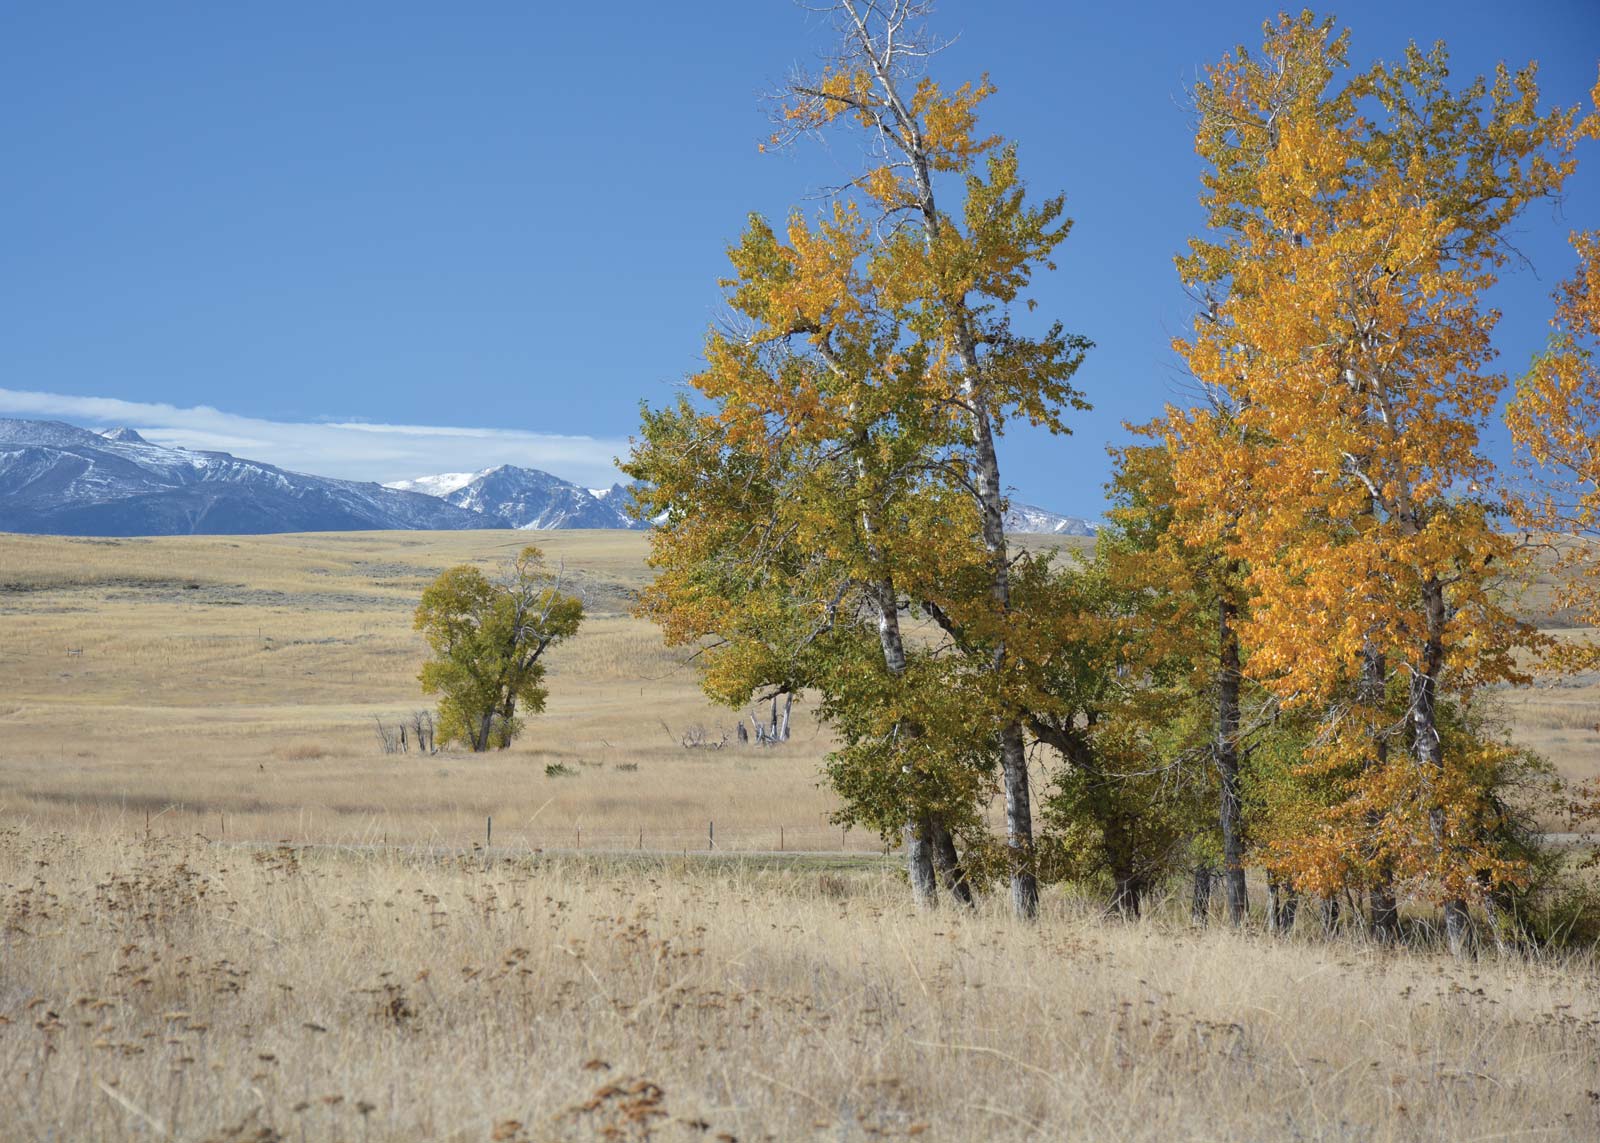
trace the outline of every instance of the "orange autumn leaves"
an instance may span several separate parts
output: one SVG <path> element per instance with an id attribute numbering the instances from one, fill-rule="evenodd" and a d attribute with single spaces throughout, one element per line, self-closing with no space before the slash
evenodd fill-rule
<path id="1" fill-rule="evenodd" d="M 1506 413 L 1508 426 L 1535 484 L 1533 493 L 1513 506 L 1517 520 L 1532 530 L 1573 537 L 1557 553 L 1564 574 L 1558 604 L 1572 609 L 1578 622 L 1600 627 L 1600 575 L 1591 546 L 1600 536 L 1600 359 L 1600 232 L 1579 232 L 1571 237 L 1580 262 L 1576 271 L 1556 292 L 1555 331 L 1548 349 L 1521 380 Z M 1569 645 L 1562 649 L 1574 667 L 1600 659 L 1600 648 Z"/>
<path id="2" fill-rule="evenodd" d="M 1506 255 L 1504 228 L 1533 200 L 1554 196 L 1573 169 L 1572 149 L 1595 125 L 1575 109 L 1539 113 L 1534 67 L 1452 88 L 1442 47 L 1349 76 L 1347 36 L 1305 14 L 1268 24 L 1260 53 L 1240 49 L 1212 69 L 1197 91 L 1208 228 L 1178 265 L 1208 306 L 1176 348 L 1210 399 L 1202 408 L 1171 411 L 1154 427 L 1173 455 L 1179 530 L 1190 545 L 1216 545 L 1242 568 L 1250 605 L 1240 627 L 1249 673 L 1289 708 L 1324 712 L 1308 768 L 1349 774 L 1311 831 L 1280 839 L 1274 858 L 1303 884 L 1324 884 L 1340 869 L 1376 860 L 1434 894 L 1457 895 L 1515 874 L 1470 827 L 1482 811 L 1488 746 L 1439 726 L 1434 695 L 1468 705 L 1482 686 L 1524 680 L 1526 656 L 1547 650 L 1547 640 L 1511 615 L 1500 587 L 1525 554 L 1501 525 L 1494 466 L 1480 445 L 1508 380 L 1492 368 L 1497 313 L 1482 301 Z M 1585 457 L 1599 410 L 1572 402 L 1583 370 L 1568 342 L 1523 389 L 1527 439 L 1571 463 Z M 1381 654 L 1389 672 L 1383 710 L 1366 709 L 1350 698 L 1364 655 Z M 1376 765 L 1378 735 L 1395 739 L 1390 764 Z M 1565 304 L 1582 309 L 1585 289 L 1573 288 Z M 1449 738 L 1442 764 L 1433 745 L 1426 738 Z"/>

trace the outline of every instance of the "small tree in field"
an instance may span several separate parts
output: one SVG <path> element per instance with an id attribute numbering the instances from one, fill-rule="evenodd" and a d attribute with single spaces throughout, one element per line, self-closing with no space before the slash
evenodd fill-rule
<path id="1" fill-rule="evenodd" d="M 434 655 L 419 675 L 425 693 L 440 695 L 437 740 L 466 742 L 475 753 L 508 746 L 520 728 L 517 710 L 541 712 L 548 694 L 543 684 L 545 651 L 575 634 L 583 617 L 582 600 L 562 592 L 560 577 L 545 570 L 540 549 L 529 545 L 493 580 L 471 564 L 447 568 L 424 592 L 415 614 L 414 628 L 422 631 Z"/>

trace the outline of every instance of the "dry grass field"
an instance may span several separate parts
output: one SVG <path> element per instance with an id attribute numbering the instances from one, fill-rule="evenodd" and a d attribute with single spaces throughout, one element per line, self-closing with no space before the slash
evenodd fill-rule
<path id="1" fill-rule="evenodd" d="M 0 1136 L 7 1140 L 383 1141 L 1029 1139 L 1138 1140 L 1593 1140 L 1600 1132 L 1600 990 L 1591 964 L 1503 962 L 1459 966 L 1428 955 L 1188 930 L 1170 922 L 1118 925 L 1067 897 L 1051 896 L 1035 929 L 987 909 L 972 917 L 912 913 L 898 879 L 882 869 L 823 868 L 751 858 L 725 861 L 459 858 L 218 847 L 194 838 L 52 835 L 26 827 L 0 835 Z"/>
<path id="2" fill-rule="evenodd" d="M 409 619 L 422 589 L 443 567 L 462 562 L 498 563 L 530 540 L 526 534 L 473 532 L 106 540 L 0 536 L 0 807 L 51 826 L 110 820 L 143 830 L 148 814 L 159 831 L 236 839 L 466 845 L 482 839 L 491 816 L 496 844 L 526 848 L 704 848 L 713 822 L 719 848 L 875 848 L 873 837 L 842 838 L 826 821 L 834 802 L 817 785 L 817 762 L 827 747 L 804 704 L 796 706 L 792 741 L 771 750 L 684 748 L 685 735 L 700 727 L 714 744 L 737 717 L 704 702 L 681 653 L 667 652 L 651 626 L 626 614 L 631 592 L 646 579 L 640 534 L 561 532 L 538 537 L 552 563 L 564 563 L 571 584 L 589 595 L 588 616 L 578 638 L 551 654 L 549 706 L 512 750 L 489 754 L 383 755 L 374 719 L 395 723 L 426 704 L 416 680 L 425 650 Z M 573 774 L 545 777 L 558 764 Z"/>
<path id="3" fill-rule="evenodd" d="M 1428 953 L 1190 929 L 1172 902 L 1137 926 L 1106 920 L 1095 903 L 1052 892 L 1037 927 L 1018 926 L 988 903 L 972 916 L 910 911 L 899 871 L 872 837 L 838 834 L 816 768 L 828 742 L 800 704 L 793 741 L 775 750 L 685 748 L 695 726 L 716 741 L 733 716 L 703 703 L 690 672 L 625 606 L 646 573 L 640 535 L 564 532 L 536 538 L 590 598 L 585 629 L 551 658 L 551 703 L 513 750 L 485 755 L 382 754 L 373 719 L 393 722 L 423 705 L 415 680 L 423 649 L 408 620 L 423 585 L 449 563 L 504 559 L 529 539 L 517 533 L 414 533 L 104 541 L 0 536 L 0 1141 L 162 1139 L 212 1143 L 687 1139 L 1590 1140 L 1600 1137 L 1600 973 L 1592 956 L 1453 964 Z M 1600 683 L 1507 695 L 1517 733 L 1575 775 L 1600 772 Z M 494 848 L 475 851 L 492 816 Z"/>

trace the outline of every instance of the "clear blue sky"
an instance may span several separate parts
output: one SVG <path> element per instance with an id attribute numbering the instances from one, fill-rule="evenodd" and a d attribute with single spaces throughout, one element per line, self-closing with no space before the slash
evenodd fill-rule
<path id="1" fill-rule="evenodd" d="M 597 485 L 635 424 L 639 399 L 660 403 L 697 363 L 706 325 L 717 314 L 725 248 L 752 209 L 778 218 L 849 162 L 816 148 L 762 156 L 761 93 L 828 46 L 823 26 L 786 0 L 700 0 L 696 3 L 5 4 L 0 17 L 0 412 L 104 424 L 127 421 L 171 442 L 222 447 L 312 471 L 385 479 L 514 459 Z M 1005 476 L 1021 499 L 1079 515 L 1099 514 L 1107 444 L 1178 392 L 1169 341 L 1189 316 L 1170 261 L 1197 223 L 1197 169 L 1182 100 L 1199 67 L 1239 41 L 1255 43 L 1271 3 L 1069 4 L 947 0 L 934 27 L 960 37 L 935 68 L 954 81 L 988 70 L 999 87 L 985 125 L 1018 139 L 1025 173 L 1036 193 L 1064 190 L 1076 224 L 1040 309 L 1098 342 L 1078 380 L 1095 406 L 1066 441 L 1017 431 L 1004 442 Z M 1580 100 L 1595 80 L 1600 34 L 1598 0 L 1361 2 L 1332 9 L 1353 31 L 1356 62 L 1398 54 L 1408 39 L 1449 41 L 1458 76 L 1537 57 L 1546 94 L 1564 105 Z M 1505 361 L 1519 367 L 1544 339 L 1548 289 L 1570 269 L 1563 236 L 1573 226 L 1600 226 L 1600 147 L 1590 147 L 1560 216 L 1543 207 L 1524 220 L 1521 244 L 1536 265 L 1499 289 Z M 407 434 L 350 422 L 414 427 Z"/>

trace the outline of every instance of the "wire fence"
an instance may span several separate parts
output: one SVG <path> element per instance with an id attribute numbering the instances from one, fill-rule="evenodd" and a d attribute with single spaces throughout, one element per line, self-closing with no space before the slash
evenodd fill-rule
<path id="1" fill-rule="evenodd" d="M 901 849 L 899 838 L 888 844 L 871 831 L 845 828 L 823 821 L 749 825 L 748 821 L 721 825 L 713 819 L 669 829 L 656 824 L 624 829 L 613 822 L 597 828 L 574 822 L 550 826 L 497 824 L 492 816 L 481 819 L 475 828 L 460 819 L 420 835 L 413 824 L 370 818 L 361 827 L 329 830 L 326 818 L 306 817 L 287 830 L 276 829 L 250 815 L 170 803 L 160 810 L 116 815 L 136 832 L 174 836 L 195 836 L 207 841 L 359 849 L 402 849 L 419 852 L 456 853 L 487 849 L 500 853 L 577 852 L 612 853 L 640 852 L 662 854 L 755 853 L 886 855 Z"/>
<path id="2" fill-rule="evenodd" d="M 486 830 L 485 844 L 502 844 L 538 850 L 590 850 L 601 852 L 643 851 L 648 852 L 771 852 L 886 853 L 898 846 L 887 846 L 873 833 L 827 825 L 806 824 L 767 826 L 721 826 L 709 819 L 703 826 L 677 829 L 645 828 L 631 830 L 589 829 L 577 824 L 565 830 L 508 831 L 503 839 Z"/>

